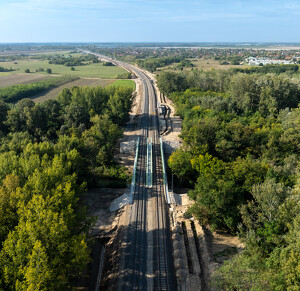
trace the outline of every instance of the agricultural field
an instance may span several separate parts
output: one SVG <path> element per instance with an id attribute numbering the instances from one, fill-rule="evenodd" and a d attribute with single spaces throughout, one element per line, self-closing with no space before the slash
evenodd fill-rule
<path id="1" fill-rule="evenodd" d="M 72 75 L 81 77 L 86 78 L 103 78 L 112 79 L 116 78 L 120 74 L 126 73 L 127 71 L 121 68 L 114 66 L 103 66 L 102 63 L 95 63 L 83 66 L 76 66 L 74 71 L 71 70 L 71 68 L 63 65 L 49 64 L 48 60 L 23 59 L 11 62 L 1 62 L 0 65 L 5 68 L 11 68 L 17 71 L 9 72 L 12 74 L 24 73 L 25 69 L 29 69 L 31 73 L 29 74 L 35 74 L 37 73 L 33 73 L 40 68 L 42 68 L 46 71 L 46 69 L 50 68 L 53 75 Z M 46 72 L 39 72 L 38 74 L 42 74 L 47 75 Z"/>
<path id="2" fill-rule="evenodd" d="M 50 88 L 43 91 L 33 93 L 28 97 L 33 99 L 36 102 L 42 102 L 46 100 L 53 99 L 65 88 L 70 88 L 74 86 L 80 86 L 78 87 L 88 86 L 92 87 L 101 86 L 105 87 L 110 85 L 117 86 L 127 86 L 135 90 L 135 82 L 131 80 L 121 79 L 115 80 L 119 75 L 126 74 L 127 70 L 114 66 L 103 66 L 103 63 L 93 63 L 90 61 L 81 61 L 87 65 L 67 66 L 63 64 L 50 64 L 48 59 L 39 58 L 36 53 L 35 56 L 21 57 L 15 60 L 7 62 L 0 62 L 1 67 L 14 69 L 15 71 L 0 73 L 0 88 L 8 87 L 21 84 L 34 84 L 37 82 L 62 76 L 78 77 L 78 79 L 69 81 L 54 88 Z M 79 58 L 83 55 L 79 53 L 71 53 L 70 51 L 57 52 L 56 55 L 63 57 L 71 56 L 74 58 Z M 47 69 L 51 69 L 52 73 L 51 74 L 47 73 Z M 31 73 L 25 73 L 26 68 Z"/>
<path id="3" fill-rule="evenodd" d="M 0 75 L 0 88 L 6 87 L 19 84 L 25 84 L 33 82 L 40 81 L 51 77 L 44 74 L 27 74 L 23 73 L 11 74 L 6 72 L 6 73 L 3 74 L 2 72 Z"/>
<path id="4" fill-rule="evenodd" d="M 102 86 L 104 87 L 109 86 L 128 86 L 134 89 L 135 89 L 135 82 L 131 80 L 120 80 L 104 79 L 80 78 L 80 79 L 69 82 L 62 85 L 58 87 L 48 91 L 49 92 L 39 94 L 33 97 L 32 98 L 34 102 L 43 102 L 50 99 L 55 99 L 60 92 L 65 88 L 70 88 L 74 86 L 81 86 L 79 87 L 87 86 L 91 87 Z"/>

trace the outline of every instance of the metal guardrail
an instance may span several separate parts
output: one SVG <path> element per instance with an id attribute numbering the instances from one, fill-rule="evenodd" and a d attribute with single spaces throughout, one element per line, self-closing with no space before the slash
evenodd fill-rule
<path id="1" fill-rule="evenodd" d="M 138 137 L 136 147 L 136 152 L 135 156 L 133 172 L 131 185 L 130 198 L 130 204 L 134 203 L 133 202 L 133 195 L 136 182 L 136 172 L 138 160 L 139 144 L 139 140 L 140 140 Z"/>
<path id="2" fill-rule="evenodd" d="M 149 185 L 149 145 L 148 147 L 149 142 L 149 138 L 147 138 L 147 155 L 146 162 L 147 160 L 146 171 L 146 187 L 150 186 Z"/>
<path id="3" fill-rule="evenodd" d="M 147 159 L 146 176 L 146 186 L 148 187 L 152 187 L 153 185 L 153 169 L 152 152 L 152 138 L 147 138 Z"/>
<path id="4" fill-rule="evenodd" d="M 150 154 L 150 158 L 149 156 L 150 160 L 149 162 L 150 172 L 150 185 L 148 186 L 152 187 L 153 185 L 153 161 L 152 146 L 152 137 L 150 140 L 149 148 Z"/>
<path id="5" fill-rule="evenodd" d="M 168 190 L 168 185 L 166 171 L 165 161 L 164 156 L 163 145 L 162 138 L 160 138 L 160 142 L 161 156 L 162 161 L 163 175 L 163 181 L 165 189 L 166 200 L 169 205 L 170 203 L 170 198 Z"/>

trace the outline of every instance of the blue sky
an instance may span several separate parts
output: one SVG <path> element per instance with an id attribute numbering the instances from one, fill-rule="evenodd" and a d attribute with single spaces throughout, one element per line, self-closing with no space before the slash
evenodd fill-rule
<path id="1" fill-rule="evenodd" d="M 165 42 L 180 41 L 187 42 L 300 42 L 300 0 L 280 0 L 197 0 L 70 0 L 0 0 L 0 42 L 109 42 L 114 41 L 127 42 L 150 42 L 154 41 Z"/>

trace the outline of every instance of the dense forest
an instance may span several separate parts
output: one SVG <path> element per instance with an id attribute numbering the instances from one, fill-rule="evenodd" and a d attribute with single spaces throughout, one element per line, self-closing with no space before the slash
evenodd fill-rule
<path id="1" fill-rule="evenodd" d="M 300 134 L 300 83 L 298 78 L 292 74 L 265 74 L 259 70 L 250 74 L 242 72 L 212 70 L 207 72 L 195 70 L 189 73 L 161 72 L 158 77 L 158 87 L 175 103 L 177 113 L 183 120 L 182 137 L 184 145 L 172 154 L 168 162 L 169 167 L 177 178 L 177 184 L 192 187 L 188 195 L 195 202 L 186 215 L 194 215 L 203 225 L 215 230 L 238 234 L 245 246 L 243 251 L 224 263 L 213 276 L 212 283 L 221 290 L 300 290 L 300 170 L 299 166 Z"/>
<path id="2" fill-rule="evenodd" d="M 113 160 L 113 154 L 118 140 L 122 135 L 121 125 L 127 120 L 132 103 L 132 89 L 126 87 L 108 88 L 73 87 L 62 91 L 56 100 L 50 100 L 35 104 L 31 99 L 23 99 L 14 105 L 0 101 L 0 225 L 0 290 L 68 290 L 84 269 L 90 260 L 89 247 L 90 240 L 88 232 L 93 221 L 87 214 L 80 200 L 86 192 L 87 186 L 106 185 L 126 185 L 127 174 L 124 169 L 116 165 Z"/>

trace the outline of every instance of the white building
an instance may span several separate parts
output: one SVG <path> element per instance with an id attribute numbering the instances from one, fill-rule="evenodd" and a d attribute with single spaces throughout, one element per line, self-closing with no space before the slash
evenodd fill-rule
<path id="1" fill-rule="evenodd" d="M 258 58 L 250 57 L 246 59 L 246 63 L 247 61 L 249 65 L 258 65 L 263 64 L 261 65 L 272 64 L 291 64 L 295 63 L 293 61 L 285 60 L 274 60 L 267 58 Z"/>

